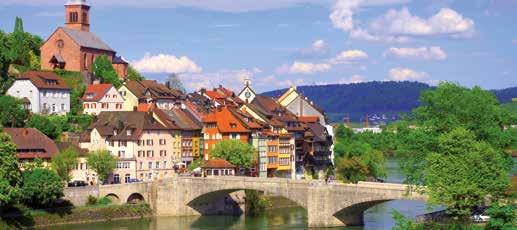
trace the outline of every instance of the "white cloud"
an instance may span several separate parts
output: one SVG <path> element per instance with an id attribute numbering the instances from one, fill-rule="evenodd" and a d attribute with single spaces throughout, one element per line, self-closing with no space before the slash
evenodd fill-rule
<path id="1" fill-rule="evenodd" d="M 408 48 L 401 47 L 403 48 L 391 47 L 384 53 L 384 57 L 409 58 L 412 58 L 430 60 L 445 60 L 447 57 L 447 53 L 440 48 L 442 47 L 434 46 L 431 47 Z"/>
<path id="2" fill-rule="evenodd" d="M 348 78 L 342 78 L 336 81 L 332 82 L 316 82 L 317 85 L 321 85 L 338 84 L 349 84 L 365 82 L 366 80 L 363 76 L 356 74 L 354 75 L 353 75 Z"/>
<path id="3" fill-rule="evenodd" d="M 198 0 L 129 0 L 87 0 L 88 3 L 93 6 L 119 6 L 143 8 L 164 8 L 187 7 L 197 8 L 207 10 L 229 12 L 243 12 L 276 9 L 309 4 L 314 4 L 325 5 L 330 3 L 330 0 L 243 0 L 239 1 L 233 0 L 206 0 L 202 1 Z M 26 0 L 22 1 L 18 0 L 1 0 L 0 5 L 63 5 L 64 0 Z"/>
<path id="4" fill-rule="evenodd" d="M 317 40 L 313 42 L 311 48 L 315 51 L 321 51 L 327 48 L 326 44 L 324 40 Z"/>
<path id="5" fill-rule="evenodd" d="M 368 58 L 368 54 L 365 52 L 361 50 L 345 50 L 347 51 L 343 51 L 336 56 L 336 57 L 331 59 L 329 62 L 333 64 L 344 64 L 356 61 L 364 60 Z"/>
<path id="6" fill-rule="evenodd" d="M 141 72 L 148 73 L 198 73 L 202 71 L 202 68 L 197 65 L 194 61 L 185 56 L 178 58 L 174 55 L 160 54 L 153 56 L 146 54 L 142 59 L 131 62 L 131 65 L 136 69 Z"/>
<path id="7" fill-rule="evenodd" d="M 436 14 L 427 19 L 420 18 L 411 14 L 408 9 L 405 7 L 398 11 L 393 9 L 389 10 L 386 14 L 372 21 L 369 26 L 370 30 L 377 34 L 391 35 L 414 36 L 443 35 L 448 35 L 457 37 L 462 36 L 468 37 L 473 35 L 474 27 L 474 20 L 464 17 L 455 11 L 448 8 L 443 8 Z"/>
<path id="8" fill-rule="evenodd" d="M 310 74 L 320 72 L 325 72 L 331 69 L 332 65 L 325 63 L 319 63 L 301 62 L 295 61 L 291 67 L 289 69 L 289 73 L 294 74 Z"/>
<path id="9" fill-rule="evenodd" d="M 446 8 L 442 8 L 439 12 L 427 19 L 412 15 L 407 8 L 403 8 L 399 11 L 391 9 L 383 16 L 373 20 L 367 27 L 362 26 L 354 20 L 354 17 L 362 8 L 382 5 L 399 4 L 408 2 L 409 1 L 389 0 L 337 0 L 333 6 L 329 17 L 332 22 L 334 27 L 342 30 L 348 33 L 351 38 L 361 40 L 376 42 L 388 42 L 405 43 L 411 40 L 411 37 L 422 36 L 433 36 L 437 35 L 448 36 L 455 38 L 467 38 L 473 36 L 474 32 L 474 21 L 461 15 L 452 9 Z"/>
<path id="10" fill-rule="evenodd" d="M 429 77 L 429 74 L 425 72 L 419 72 L 408 68 L 404 68 L 396 67 L 398 68 L 393 68 L 389 70 L 388 76 L 390 80 L 399 81 L 421 81 Z"/>

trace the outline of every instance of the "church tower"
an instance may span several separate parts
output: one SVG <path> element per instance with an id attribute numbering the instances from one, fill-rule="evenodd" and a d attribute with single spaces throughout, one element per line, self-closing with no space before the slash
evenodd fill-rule
<path id="1" fill-rule="evenodd" d="M 89 16 L 89 12 L 90 6 L 86 4 L 86 0 L 68 0 L 65 6 L 65 27 L 71 29 L 83 31 L 89 31 L 90 29 Z"/>

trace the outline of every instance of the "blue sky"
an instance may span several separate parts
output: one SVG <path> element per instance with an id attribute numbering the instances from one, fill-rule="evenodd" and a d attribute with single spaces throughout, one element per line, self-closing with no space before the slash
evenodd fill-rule
<path id="1" fill-rule="evenodd" d="M 514 17 L 517 13 L 517 0 L 511 0 L 417 0 L 208 0 L 204 1 L 194 0 L 88 0 L 91 7 L 91 30 L 147 76 L 154 79 L 163 80 L 168 73 L 177 71 L 188 88 L 213 87 L 222 84 L 237 90 L 241 88 L 243 79 L 250 78 L 257 91 L 271 90 L 296 85 L 347 83 L 379 80 L 412 80 L 435 84 L 443 80 L 457 82 L 465 86 L 479 85 L 487 89 L 505 88 L 517 85 L 517 31 Z M 25 30 L 46 38 L 59 26 L 64 24 L 63 0 L 1 0 L 0 5 L 0 30 L 12 31 L 15 16 L 23 17 Z"/>

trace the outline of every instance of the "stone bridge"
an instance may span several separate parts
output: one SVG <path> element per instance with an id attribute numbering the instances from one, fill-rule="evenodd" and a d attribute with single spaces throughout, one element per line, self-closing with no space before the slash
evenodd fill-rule
<path id="1" fill-rule="evenodd" d="M 363 214 L 366 209 L 383 202 L 393 200 L 426 200 L 426 197 L 418 193 L 409 191 L 406 185 L 398 184 L 363 182 L 358 184 L 326 183 L 322 181 L 308 181 L 273 178 L 239 177 L 215 177 L 207 178 L 185 177 L 176 178 L 157 182 L 99 186 L 96 194 L 100 197 L 109 197 L 118 202 L 129 202 L 136 199 L 147 201 L 157 216 L 179 216 L 202 215 L 208 206 L 214 201 L 222 198 L 233 192 L 241 190 L 252 190 L 261 191 L 268 195 L 281 196 L 293 201 L 307 210 L 309 227 L 326 227 L 363 225 Z M 65 196 L 71 196 L 73 188 L 65 192 Z"/>

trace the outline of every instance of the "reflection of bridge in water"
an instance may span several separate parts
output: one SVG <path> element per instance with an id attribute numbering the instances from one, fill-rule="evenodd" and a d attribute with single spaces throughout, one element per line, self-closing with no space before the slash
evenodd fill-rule
<path id="1" fill-rule="evenodd" d="M 148 202 L 157 216 L 179 216 L 202 215 L 207 208 L 211 206 L 211 202 L 226 197 L 230 193 L 241 190 L 252 190 L 261 191 L 274 196 L 281 196 L 293 201 L 307 210 L 309 227 L 326 227 L 352 225 L 363 225 L 363 214 L 366 209 L 383 202 L 393 200 L 423 200 L 427 198 L 421 194 L 408 192 L 408 186 L 400 184 L 362 182 L 358 184 L 326 183 L 322 181 L 304 181 L 274 178 L 238 177 L 217 177 L 209 178 L 180 177 L 158 182 L 139 183 L 119 185 L 109 185 L 87 188 L 70 188 L 65 191 L 66 197 L 72 201 L 79 202 L 89 195 L 101 197 L 108 196 L 120 202 L 130 202 L 134 200 L 142 199 Z"/>

